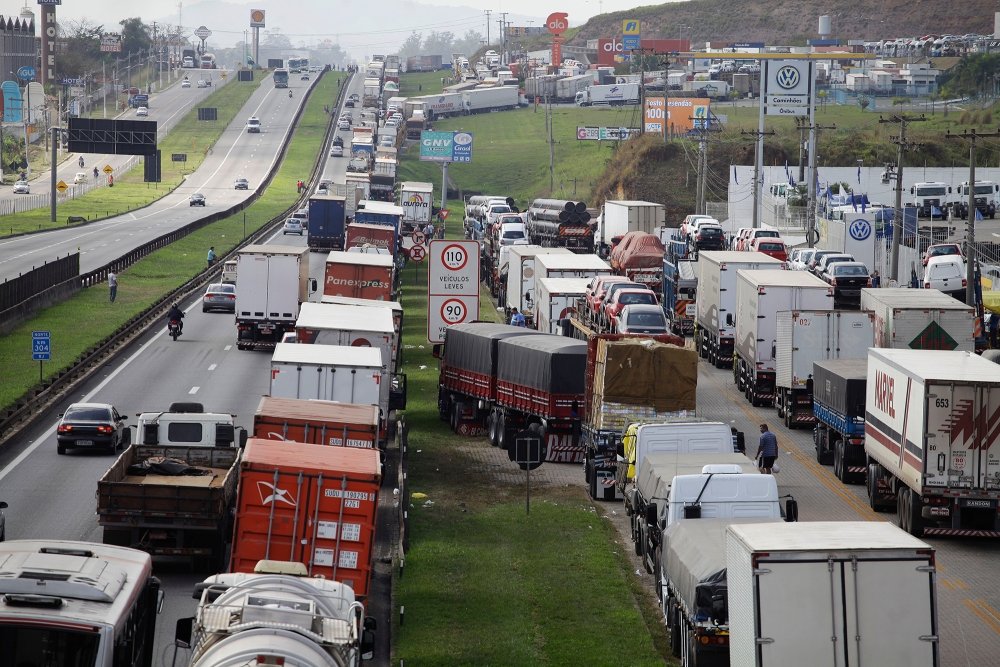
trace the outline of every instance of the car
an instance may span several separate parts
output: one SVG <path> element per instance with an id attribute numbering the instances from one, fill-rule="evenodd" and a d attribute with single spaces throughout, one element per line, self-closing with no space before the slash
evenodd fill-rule
<path id="1" fill-rule="evenodd" d="M 347 108 L 354 108 L 355 106 L 355 102 L 353 99 L 352 99 L 345 100 L 344 105 Z"/>
<path id="2" fill-rule="evenodd" d="M 144 106 L 141 106 L 136 109 L 136 114 L 134 114 L 138 117 L 148 117 L 148 108 Z"/>
<path id="3" fill-rule="evenodd" d="M 217 310 L 234 313 L 236 300 L 235 285 L 230 283 L 214 283 L 209 284 L 203 297 L 202 311 L 207 312 Z"/>
<path id="4" fill-rule="evenodd" d="M 827 266 L 826 270 L 820 277 L 834 288 L 834 308 L 844 307 L 853 308 L 860 308 L 861 289 L 872 286 L 871 276 L 867 266 L 861 262 L 832 262 Z"/>
<path id="5" fill-rule="evenodd" d="M 604 305 L 604 320 L 613 331 L 616 327 L 619 315 L 624 306 L 637 304 L 658 305 L 656 294 L 651 290 L 647 289 L 623 288 L 614 292 Z"/>
<path id="6" fill-rule="evenodd" d="M 87 172 L 77 172 L 75 175 L 73 180 L 74 184 L 79 184 L 87 182 L 88 178 Z"/>
<path id="7" fill-rule="evenodd" d="M 395 145 L 395 141 L 393 137 L 389 136 L 384 136 L 379 139 L 378 147 L 393 148 Z"/>
<path id="8" fill-rule="evenodd" d="M 13 194 L 30 194 L 30 186 L 28 182 L 24 180 L 19 180 L 14 184 L 13 189 Z"/>
<path id="9" fill-rule="evenodd" d="M 354 102 L 359 102 L 361 99 L 360 95 L 356 93 L 350 95 L 349 99 Z"/>
<path id="10" fill-rule="evenodd" d="M 394 129 L 398 127 L 399 123 L 399 120 L 395 118 L 386 119 L 383 125 L 386 128 L 390 128 Z"/>
<path id="11" fill-rule="evenodd" d="M 624 334 L 662 334 L 667 333 L 668 325 L 664 312 L 659 305 L 636 304 L 623 307 L 617 318 L 617 333 Z"/>
<path id="12" fill-rule="evenodd" d="M 234 183 L 234 189 L 239 190 L 249 190 L 249 185 L 247 178 L 237 178 Z"/>
<path id="13" fill-rule="evenodd" d="M 339 145 L 332 145 L 330 152 L 330 157 L 343 157 L 344 153 L 343 147 Z"/>
<path id="14" fill-rule="evenodd" d="M 337 127 L 339 131 L 349 131 L 351 128 L 351 123 L 345 120 L 339 120 Z"/>
<path id="15" fill-rule="evenodd" d="M 248 133 L 260 133 L 261 129 L 261 121 L 255 116 L 251 116 L 248 120 L 246 126 Z"/>
<path id="16" fill-rule="evenodd" d="M 737 230 L 736 234 L 731 237 L 729 250 L 738 250 L 738 244 L 752 228 L 742 227 Z"/>
<path id="17" fill-rule="evenodd" d="M 299 209 L 290 215 L 289 218 L 298 220 L 301 224 L 304 231 L 308 229 L 308 208 L 304 207 Z"/>
<path id="18" fill-rule="evenodd" d="M 130 432 L 125 423 L 127 418 L 121 415 L 113 405 L 105 403 L 73 403 L 60 416 L 56 429 L 57 453 L 62 455 L 73 448 L 104 449 L 112 453 L 129 445 L 131 440 Z"/>
<path id="19" fill-rule="evenodd" d="M 758 238 L 766 238 L 781 239 L 780 234 L 777 230 L 762 228 L 751 228 L 743 238 L 741 242 L 737 242 L 736 250 L 740 250 L 745 251 L 750 250 L 752 243 Z"/>
<path id="20" fill-rule="evenodd" d="M 852 262 L 856 261 L 853 255 L 846 253 L 829 253 L 820 258 L 813 270 L 813 272 L 817 277 L 821 277 L 826 271 L 828 266 L 837 262 Z"/>
<path id="21" fill-rule="evenodd" d="M 610 326 L 610 322 L 607 316 L 606 306 L 614 300 L 616 294 L 622 290 L 648 290 L 647 286 L 633 281 L 627 278 L 626 281 L 620 282 L 609 283 L 603 295 L 598 301 L 595 316 L 596 321 L 606 326 Z"/>
<path id="22" fill-rule="evenodd" d="M 231 260 L 227 260 L 223 263 L 223 267 L 221 273 L 221 281 L 224 283 L 235 284 L 237 277 L 237 260 L 233 259 Z"/>
<path id="23" fill-rule="evenodd" d="M 338 146 L 343 147 L 344 143 L 343 137 L 339 135 L 335 135 L 335 136 L 332 143 L 334 146 Z"/>
<path id="24" fill-rule="evenodd" d="M 181 83 L 181 87 L 184 88 L 190 88 L 191 84 L 190 80 L 186 79 L 184 79 Z"/>
<path id="25" fill-rule="evenodd" d="M 589 315 L 595 320 L 600 310 L 601 303 L 610 285 L 621 282 L 633 284 L 629 279 L 623 276 L 607 275 L 600 275 L 591 279 L 585 290 L 584 297 Z"/>
<path id="26" fill-rule="evenodd" d="M 927 266 L 928 260 L 933 257 L 955 255 L 964 259 L 964 255 L 960 244 L 956 243 L 931 244 L 924 253 L 921 260 L 923 266 Z"/>
<path id="27" fill-rule="evenodd" d="M 716 224 L 712 224 L 705 220 L 701 220 L 695 232 L 692 244 L 696 250 L 725 250 L 727 242 L 724 231 L 720 225 Z"/>
<path id="28" fill-rule="evenodd" d="M 310 76 L 308 73 L 304 73 L 300 76 L 300 80 L 304 81 L 308 81 L 310 80 Z"/>
<path id="29" fill-rule="evenodd" d="M 788 255 L 785 243 L 780 239 L 762 237 L 754 240 L 750 247 L 750 251 L 763 253 L 781 261 L 788 261 Z"/>
<path id="30" fill-rule="evenodd" d="M 325 196 L 330 194 L 329 185 L 325 183 L 320 183 L 317 187 L 315 193 L 316 195 Z"/>
<path id="31" fill-rule="evenodd" d="M 923 288 L 936 289 L 961 301 L 965 301 L 967 283 L 966 274 L 966 267 L 963 258 L 952 255 L 947 255 L 930 258 L 924 271 L 923 280 Z"/>
<path id="32" fill-rule="evenodd" d="M 285 220 L 282 233 L 283 235 L 292 234 L 296 234 L 302 236 L 304 231 L 302 223 L 300 219 L 292 217 L 290 217 Z"/>
<path id="33" fill-rule="evenodd" d="M 822 249 L 816 248 L 809 262 L 808 262 L 806 270 L 814 273 L 818 263 L 823 256 L 834 254 L 843 254 L 838 251 Z"/>
<path id="34" fill-rule="evenodd" d="M 195 193 L 190 196 L 189 201 L 189 206 L 199 206 L 204 207 L 206 204 L 206 200 L 205 196 L 201 193 Z"/>
<path id="35" fill-rule="evenodd" d="M 197 84 L 197 88 L 204 88 L 208 87 L 207 81 L 203 80 L 198 80 Z"/>
<path id="36" fill-rule="evenodd" d="M 794 249 L 789 260 L 789 268 L 793 270 L 807 270 L 809 262 L 810 262 L 816 250 L 815 248 Z"/>

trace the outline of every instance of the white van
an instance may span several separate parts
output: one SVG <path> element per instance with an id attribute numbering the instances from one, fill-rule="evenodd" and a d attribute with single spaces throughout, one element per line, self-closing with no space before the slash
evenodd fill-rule
<path id="1" fill-rule="evenodd" d="M 679 454 L 734 454 L 734 435 L 731 426 L 721 422 L 693 421 L 677 422 L 631 425 L 626 431 L 619 456 L 619 465 L 618 478 L 623 491 L 626 484 L 634 480 L 637 468 L 647 454 L 654 452 L 673 452 Z"/>
<path id="2" fill-rule="evenodd" d="M 967 284 L 965 263 L 959 255 L 943 255 L 930 258 L 924 270 L 923 287 L 937 290 L 963 301 L 965 297 Z"/>

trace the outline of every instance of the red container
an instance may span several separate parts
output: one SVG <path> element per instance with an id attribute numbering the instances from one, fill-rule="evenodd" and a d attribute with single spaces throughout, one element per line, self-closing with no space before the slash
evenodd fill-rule
<path id="1" fill-rule="evenodd" d="M 367 448 L 379 447 L 379 411 L 377 406 L 263 396 L 254 417 L 253 437 L 265 439 L 322 445 Z"/>
<path id="2" fill-rule="evenodd" d="M 392 255 L 368 253 L 331 251 L 327 259 L 323 294 L 329 296 L 338 296 L 387 301 L 393 301 L 393 275 L 394 267 Z"/>
<path id="3" fill-rule="evenodd" d="M 368 245 L 389 250 L 390 254 L 395 254 L 395 229 L 387 225 L 353 222 L 346 227 L 346 249 Z"/>
<path id="4" fill-rule="evenodd" d="M 247 441 L 242 460 L 230 572 L 252 572 L 258 561 L 265 559 L 285 560 L 305 563 L 310 576 L 321 576 L 350 585 L 360 598 L 367 597 L 370 580 L 381 469 L 378 450 L 346 447 L 319 447 L 312 444 L 274 441 L 252 438 Z"/>

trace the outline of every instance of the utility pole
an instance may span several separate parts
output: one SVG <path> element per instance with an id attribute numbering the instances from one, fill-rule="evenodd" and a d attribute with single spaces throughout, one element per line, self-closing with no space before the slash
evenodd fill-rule
<path id="1" fill-rule="evenodd" d="M 762 167 L 762 148 L 764 137 L 768 135 L 774 135 L 776 131 L 760 131 L 762 130 L 753 131 L 741 130 L 741 135 L 752 136 L 755 143 L 755 150 L 753 194 L 753 205 L 752 228 L 760 228 L 761 171 Z"/>
<path id="2" fill-rule="evenodd" d="M 890 260 L 890 279 L 899 281 L 898 265 L 899 253 L 904 222 L 904 212 L 902 206 L 903 153 L 917 148 L 919 144 L 908 142 L 906 138 L 906 128 L 909 123 L 928 120 L 923 116 L 917 117 L 898 114 L 886 119 L 879 117 L 879 123 L 897 123 L 900 127 L 900 134 L 889 138 L 897 146 L 896 179 L 895 199 L 893 221 L 893 233 Z"/>
<path id="3" fill-rule="evenodd" d="M 551 104 L 551 99 L 547 94 L 546 99 L 546 125 L 548 136 L 550 165 L 549 166 L 550 176 L 550 196 L 553 196 L 554 190 L 554 149 Z"/>
<path id="4" fill-rule="evenodd" d="M 806 134 L 809 124 L 806 118 L 801 116 L 795 116 L 797 128 L 800 134 L 799 151 L 799 163 L 798 182 L 801 183 L 805 182 L 805 160 Z"/>
<path id="5" fill-rule="evenodd" d="M 488 48 L 490 42 L 490 31 L 491 15 L 492 11 L 488 9 L 483 11 L 486 15 L 486 43 Z"/>
<path id="6" fill-rule="evenodd" d="M 968 186 L 968 209 L 966 225 L 966 305 L 975 305 L 975 288 L 976 264 L 978 260 L 975 247 L 975 224 L 977 212 L 975 200 L 976 166 L 976 144 L 978 139 L 1000 137 L 1000 130 L 992 133 L 977 133 L 974 128 L 970 131 L 964 131 L 959 135 L 946 134 L 946 139 L 960 139 L 969 141 L 970 157 L 970 166 Z M 982 318 L 982 314 L 977 309 L 977 316 Z"/>
<path id="7" fill-rule="evenodd" d="M 694 131 L 699 134 L 699 154 L 696 189 L 696 214 L 706 214 L 707 166 L 707 159 L 708 133 L 713 132 L 720 132 L 721 128 L 717 124 L 713 124 L 710 116 L 706 118 L 692 117 Z"/>
<path id="8" fill-rule="evenodd" d="M 500 12 L 501 17 L 498 21 L 500 32 L 500 52 L 501 64 L 506 63 L 506 32 L 505 28 L 507 12 Z"/>
<path id="9" fill-rule="evenodd" d="M 804 128 L 809 131 L 810 135 L 808 158 L 810 173 L 810 180 L 807 184 L 807 191 L 809 195 L 807 208 L 806 233 L 808 247 L 814 247 L 818 241 L 818 233 L 815 228 L 817 205 L 817 191 L 816 162 L 818 155 L 818 131 L 826 129 L 836 129 L 836 125 L 822 126 L 813 121 Z"/>

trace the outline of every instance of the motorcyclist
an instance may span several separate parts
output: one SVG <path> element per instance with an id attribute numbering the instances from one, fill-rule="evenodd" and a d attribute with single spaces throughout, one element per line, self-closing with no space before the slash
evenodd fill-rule
<path id="1" fill-rule="evenodd" d="M 288 97 L 291 98 L 293 97 L 293 92 L 294 91 L 290 90 L 288 92 Z"/>
<path id="2" fill-rule="evenodd" d="M 171 308 L 167 315 L 167 319 L 168 327 L 170 322 L 175 321 L 179 322 L 179 330 L 183 332 L 183 319 L 185 315 L 176 303 L 171 306 Z"/>
<path id="3" fill-rule="evenodd" d="M 80 168 L 82 168 L 85 166 L 85 162 L 83 156 L 80 156 L 78 162 Z"/>
<path id="4" fill-rule="evenodd" d="M 99 172 L 97 167 L 95 166 L 93 169 L 93 174 L 95 179 L 97 179 L 99 176 Z"/>

